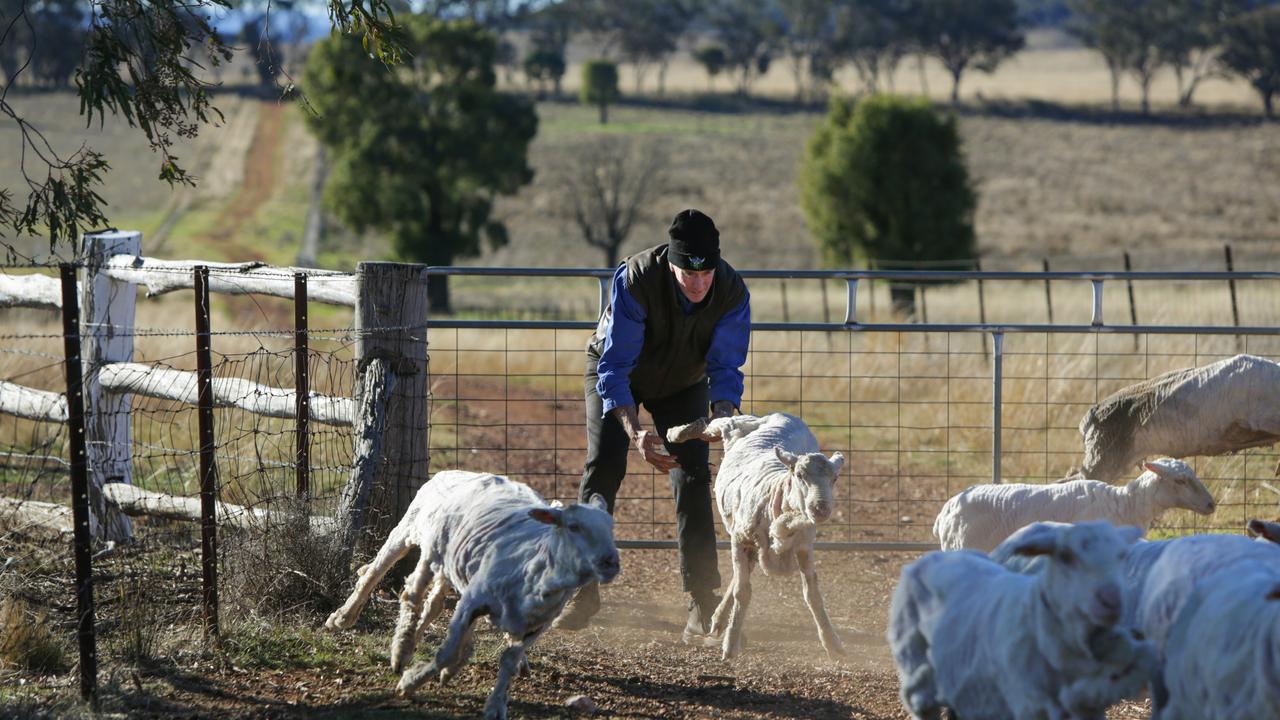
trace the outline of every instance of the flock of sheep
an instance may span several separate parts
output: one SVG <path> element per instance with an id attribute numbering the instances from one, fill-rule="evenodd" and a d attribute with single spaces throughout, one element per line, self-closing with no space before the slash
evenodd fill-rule
<path id="1" fill-rule="evenodd" d="M 1102 718 L 1108 706 L 1149 691 L 1156 719 L 1280 718 L 1280 524 L 1250 521 L 1250 536 L 1204 535 L 1154 542 L 1139 539 L 1161 513 L 1174 507 L 1212 514 L 1216 502 L 1188 465 L 1168 457 L 1143 463 L 1144 472 L 1121 488 L 1107 484 L 1147 457 L 1219 454 L 1280 440 L 1280 404 L 1274 403 L 1280 364 L 1242 354 L 1212 365 L 1171 373 L 1122 391 L 1092 408 L 1080 424 L 1086 445 L 1080 476 L 1050 485 L 991 484 L 972 487 L 948 500 L 933 526 L 943 548 L 904 567 L 890 607 L 888 638 L 900 678 L 902 701 L 913 717 L 974 720 Z M 349 628 L 390 566 L 416 548 L 421 554 L 403 589 L 390 659 L 406 695 L 430 679 L 448 680 L 472 655 L 474 622 L 483 615 L 509 638 L 484 715 L 505 719 L 510 681 L 528 668 L 525 651 L 546 631 L 578 588 L 591 581 L 609 583 L 621 570 L 611 519 L 600 497 L 575 506 L 549 503 L 525 485 L 497 475 L 454 470 L 437 473 L 426 483 L 372 562 L 361 568 L 351 597 L 327 621 L 328 628 Z M 713 618 L 711 635 L 726 660 L 738 655 L 755 565 L 767 575 L 799 574 L 820 641 L 830 657 L 845 654 L 818 587 L 814 556 L 817 526 L 830 518 L 843 455 L 825 456 L 807 425 L 793 416 L 778 413 L 700 421 L 668 431 L 670 444 L 698 438 L 725 444 L 713 492 L 731 544 L 733 578 Z M 440 614 L 448 585 L 460 594 L 445 637 L 431 662 L 408 666 L 425 628 Z"/>

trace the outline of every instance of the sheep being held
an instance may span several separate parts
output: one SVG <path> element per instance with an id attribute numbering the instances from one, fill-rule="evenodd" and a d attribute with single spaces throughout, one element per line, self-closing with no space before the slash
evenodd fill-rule
<path id="1" fill-rule="evenodd" d="M 757 561 L 766 575 L 785 575 L 801 571 L 803 595 L 816 624 L 821 642 L 830 657 L 844 655 L 843 645 L 827 613 L 818 584 L 813 548 L 818 524 L 828 521 L 834 509 L 833 488 L 845 458 L 838 451 L 829 458 L 821 453 L 816 438 L 801 419 L 781 412 L 758 417 L 745 415 L 701 421 L 668 430 L 668 441 L 674 443 L 696 438 L 724 441 L 724 454 L 715 481 L 715 498 L 725 527 L 730 536 L 733 570 L 731 586 L 713 616 L 711 635 L 722 634 L 722 656 L 727 659 L 738 655 L 743 624 L 751 594 L 750 575 Z"/>
<path id="2" fill-rule="evenodd" d="M 1203 367 L 1172 371 L 1122 389 L 1090 408 L 1078 426 L 1084 442 L 1082 476 L 1109 482 L 1122 478 L 1132 465 L 1150 456 L 1164 455 L 1177 458 L 1218 455 L 1272 444 L 1280 439 L 1280 363 L 1244 353 Z"/>
<path id="3" fill-rule="evenodd" d="M 326 620 L 327 628 L 350 628 L 385 572 L 415 547 L 420 553 L 416 567 L 406 579 L 391 650 L 391 668 L 397 672 L 407 666 L 426 627 L 443 610 L 445 585 L 451 585 L 461 594 L 443 641 L 431 663 L 420 663 L 403 672 L 397 689 L 406 696 L 434 676 L 445 682 L 467 662 L 473 649 L 472 624 L 482 616 L 507 635 L 509 646 L 501 655 L 497 680 L 485 706 L 485 718 L 506 718 L 508 688 L 515 672 L 527 668 L 526 651 L 550 625 L 573 594 L 588 581 L 610 582 L 621 569 L 613 534 L 613 521 L 599 495 L 589 503 L 559 507 L 549 504 L 528 486 L 498 475 L 454 470 L 437 473 L 421 489 L 372 562 L 359 569 L 357 584 L 345 603 Z"/>
<path id="4" fill-rule="evenodd" d="M 1041 570 L 1027 575 L 1009 571 L 977 551 L 933 552 L 904 567 L 891 602 L 888 637 L 900 680 L 902 703 L 916 720 L 937 720 L 945 707 L 958 717 L 991 720 L 1044 720 L 1063 718 L 1102 718 L 1107 705 L 1140 693 L 1156 670 L 1153 651 L 1120 622 L 1123 614 L 1122 569 L 1127 547 L 1141 535 L 1134 527 L 1115 528 L 1103 521 L 1068 525 L 1037 525 L 1022 534 L 1012 554 L 1046 558 Z"/>
<path id="5" fill-rule="evenodd" d="M 933 531 L 944 550 L 967 548 L 989 552 L 1015 531 L 1035 521 L 1076 522 L 1090 520 L 1107 520 L 1115 524 L 1138 526 L 1144 533 L 1165 510 L 1181 508 L 1205 515 L 1215 511 L 1215 501 L 1190 466 L 1179 460 L 1161 459 L 1143 464 L 1146 471 L 1121 488 L 1094 480 L 1076 480 L 1044 485 L 1010 483 L 977 485 L 960 492 L 945 503 L 935 520 Z"/>

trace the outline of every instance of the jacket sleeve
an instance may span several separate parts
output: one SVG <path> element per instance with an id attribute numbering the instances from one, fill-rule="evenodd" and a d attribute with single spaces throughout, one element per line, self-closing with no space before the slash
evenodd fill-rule
<path id="1" fill-rule="evenodd" d="M 744 377 L 740 368 L 746 363 L 751 326 L 750 297 L 748 293 L 741 303 L 722 317 L 715 327 L 707 356 L 707 372 L 710 386 L 709 393 L 711 402 L 728 400 L 736 407 L 740 407 L 744 384 Z"/>
<path id="2" fill-rule="evenodd" d="M 604 331 L 602 352 L 597 367 L 598 379 L 596 388 L 603 402 L 603 408 L 605 415 L 616 407 L 636 404 L 630 389 L 629 379 L 640 353 L 643 344 L 646 313 L 625 286 L 627 268 L 622 264 L 614 275 L 611 291 L 611 311 Z"/>

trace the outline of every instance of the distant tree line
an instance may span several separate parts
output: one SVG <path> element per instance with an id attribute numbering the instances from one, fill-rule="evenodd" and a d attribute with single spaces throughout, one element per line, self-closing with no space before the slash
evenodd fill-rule
<path id="1" fill-rule="evenodd" d="M 1177 77 L 1179 105 L 1190 106 L 1199 85 L 1208 78 L 1235 75 L 1252 83 L 1269 113 L 1280 72 L 1280 11 L 1275 0 L 747 0 L 634 0 L 625 4 L 603 0 L 562 0 L 536 9 L 521 5 L 507 25 L 527 29 L 530 40 L 522 67 L 542 93 L 551 85 L 556 93 L 567 66 L 565 50 L 576 33 L 599 39 L 604 59 L 633 67 L 637 94 L 656 68 L 656 94 L 664 94 L 666 69 L 683 46 L 706 71 L 709 89 L 721 74 L 729 77 L 737 94 L 749 94 L 754 82 L 778 61 L 788 64 L 798 101 L 818 100 L 830 91 L 836 71 L 850 67 L 869 93 L 887 89 L 903 60 L 933 58 L 951 74 L 951 98 L 957 101 L 963 77 L 971 71 L 989 72 L 1024 47 L 1026 29 L 1037 26 L 1060 26 L 1101 55 L 1111 74 L 1113 107 L 1119 107 L 1119 82 L 1128 75 L 1140 86 L 1142 112 L 1149 111 L 1149 89 L 1157 72 L 1168 69 Z"/>

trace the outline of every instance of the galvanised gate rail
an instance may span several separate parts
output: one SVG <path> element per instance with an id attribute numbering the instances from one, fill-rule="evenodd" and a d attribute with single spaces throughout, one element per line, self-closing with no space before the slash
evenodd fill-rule
<path id="1" fill-rule="evenodd" d="M 753 322 L 753 350 L 759 333 L 786 333 L 801 336 L 800 362 L 803 366 L 804 334 L 901 334 L 913 336 L 945 335 L 950 353 L 950 335 L 982 335 L 982 357 L 989 358 L 990 424 L 981 428 L 990 433 L 990 482 L 1002 482 L 1006 402 L 1004 391 L 1008 380 L 1044 379 L 1046 418 L 1051 407 L 1069 404 L 1049 400 L 1049 385 L 1055 380 L 1070 381 L 1079 378 L 1050 376 L 1047 366 L 1060 356 L 1048 347 L 1048 336 L 1070 335 L 1095 337 L 1094 396 L 1100 380 L 1147 379 L 1139 375 L 1107 377 L 1097 356 L 1146 358 L 1149 367 L 1151 358 L 1192 358 L 1191 364 L 1203 364 L 1203 358 L 1223 355 L 1200 349 L 1200 336 L 1232 336 L 1244 340 L 1247 351 L 1249 337 L 1280 335 L 1280 327 L 1269 324 L 1239 325 L 1236 286 L 1237 281 L 1280 281 L 1280 272 L 1005 272 L 999 271 L 739 270 L 756 294 L 752 281 L 791 280 L 845 283 L 844 316 L 837 322 L 788 321 Z M 987 322 L 984 315 L 978 322 L 877 322 L 860 319 L 858 300 L 860 283 L 953 284 L 975 280 L 982 305 L 982 283 L 999 282 L 1044 283 L 1047 295 L 1050 282 L 1089 283 L 1091 302 L 1089 323 Z M 1234 324 L 1137 323 L 1133 308 L 1133 283 L 1172 282 L 1223 283 L 1229 286 Z M 613 270 L 589 268 L 500 268 L 439 266 L 428 268 L 428 277 L 561 278 L 595 278 L 599 285 L 598 312 L 607 306 Z M 596 326 L 596 320 L 528 320 L 429 318 L 428 331 L 524 331 L 537 330 L 590 331 Z M 1006 337 L 1046 335 L 1043 377 L 1021 375 L 1005 378 Z M 822 541 L 823 548 L 850 550 L 924 550 L 937 548 L 935 543 L 925 541 L 917 527 L 914 538 L 882 541 L 871 539 Z M 1104 289 L 1108 283 L 1126 283 L 1131 316 L 1136 320 L 1130 324 L 1108 324 L 1104 318 Z M 1194 350 L 1170 353 L 1150 352 L 1150 337 L 1145 350 L 1138 351 L 1139 336 L 1191 336 L 1194 340 Z M 1097 338 L 1108 335 L 1134 336 L 1134 351 L 1101 353 L 1097 348 Z M 622 547 L 675 547 L 673 539 L 620 539 Z M 1047 418 L 1043 427 L 1047 455 L 1053 454 L 1048 438 L 1057 431 L 1075 429 L 1068 425 L 1054 425 Z M 899 480 L 898 505 L 910 502 L 938 505 L 946 498 L 941 495 L 908 501 Z M 948 418 L 953 404 L 967 404 L 950 399 L 950 382 L 960 379 L 972 380 L 974 376 L 952 376 L 948 358 Z M 852 390 L 850 386 L 850 430 L 854 427 Z M 979 482 L 983 477 L 962 474 L 951 476 Z M 973 430 L 979 426 L 950 425 L 948 429 Z M 858 525 L 857 512 L 850 512 L 850 526 Z M 898 430 L 921 430 L 899 422 Z M 951 470 L 950 455 L 963 451 L 948 450 L 947 470 Z M 1264 482 L 1261 486 L 1280 495 L 1280 491 Z M 1247 493 L 1242 506 L 1247 513 L 1250 505 Z M 902 350 L 900 339 L 897 354 L 918 354 Z M 429 336 L 430 345 L 437 347 L 436 337 Z M 503 353 L 521 352 L 504 346 Z M 947 486 L 948 493 L 964 488 Z M 986 338 L 990 338 L 990 354 L 986 347 Z M 900 521 L 917 520 L 904 515 Z M 850 370 L 851 387 L 856 378 Z M 912 453 L 899 448 L 899 455 Z M 748 371 L 748 384 L 754 376 Z M 433 366 L 438 352 L 433 352 Z M 907 475 L 922 476 L 916 471 Z"/>

